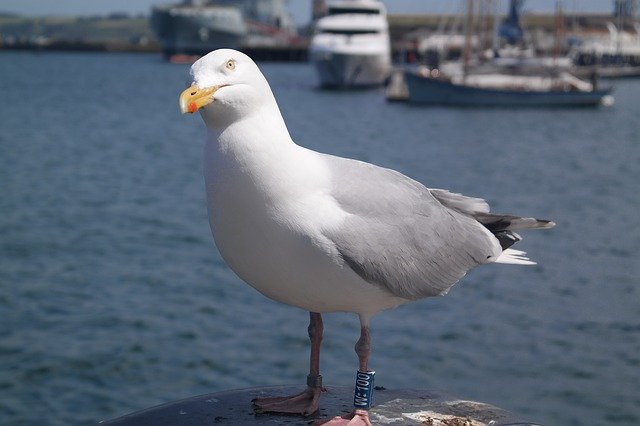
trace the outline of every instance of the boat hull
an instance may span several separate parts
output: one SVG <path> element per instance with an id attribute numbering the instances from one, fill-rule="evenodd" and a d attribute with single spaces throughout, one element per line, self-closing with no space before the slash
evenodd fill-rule
<path id="1" fill-rule="evenodd" d="M 409 94 L 408 101 L 414 103 L 440 105 L 473 106 L 521 106 L 525 107 L 546 106 L 594 106 L 602 104 L 604 97 L 610 93 L 611 89 L 588 91 L 535 91 L 496 89 L 473 87 L 455 84 L 445 80 L 440 80 L 421 76 L 411 72 L 405 72 L 405 78 Z"/>
<path id="2" fill-rule="evenodd" d="M 319 52 L 310 50 L 310 58 L 316 69 L 321 87 L 334 88 L 365 87 L 382 85 L 390 75 L 391 69 L 391 64 L 387 54 L 374 54 L 342 53 L 321 51 Z"/>
<path id="3" fill-rule="evenodd" d="M 238 49 L 247 32 L 243 18 L 239 11 L 227 8 L 198 13 L 196 11 L 184 8 L 171 8 L 157 7 L 152 10 L 151 26 L 161 43 L 165 55 L 169 56 L 178 54 L 193 55 L 201 55 L 213 50 L 225 47 Z"/>

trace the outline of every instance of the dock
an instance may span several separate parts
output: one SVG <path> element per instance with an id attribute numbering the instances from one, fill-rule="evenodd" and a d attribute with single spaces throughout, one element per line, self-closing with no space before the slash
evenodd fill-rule
<path id="1" fill-rule="evenodd" d="M 348 413 L 352 411 L 353 387 L 327 387 L 321 399 L 319 412 L 308 417 L 272 414 L 254 414 L 251 400 L 257 397 L 287 395 L 300 392 L 302 386 L 278 386 L 243 389 L 206 394 L 177 401 L 125 415 L 111 420 L 100 422 L 101 425 L 116 426 L 175 426 L 179 425 L 200 426 L 216 424 L 239 425 L 259 425 L 272 424 L 307 425 L 326 421 L 337 415 Z M 425 390 L 393 390 L 382 388 L 376 388 L 373 398 L 375 406 L 369 410 L 370 421 L 375 425 L 477 426 L 538 425 L 515 414 L 489 404 L 458 398 L 439 391 Z"/>

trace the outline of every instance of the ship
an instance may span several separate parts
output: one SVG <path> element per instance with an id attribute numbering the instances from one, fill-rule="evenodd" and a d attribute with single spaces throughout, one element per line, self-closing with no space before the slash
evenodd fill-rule
<path id="1" fill-rule="evenodd" d="M 150 21 L 151 27 L 160 42 L 164 55 L 169 58 L 177 56 L 200 56 L 219 48 L 245 49 L 285 47 L 295 43 L 299 39 L 296 27 L 286 6 L 286 0 L 185 0 L 181 3 L 175 4 L 153 6 Z"/>

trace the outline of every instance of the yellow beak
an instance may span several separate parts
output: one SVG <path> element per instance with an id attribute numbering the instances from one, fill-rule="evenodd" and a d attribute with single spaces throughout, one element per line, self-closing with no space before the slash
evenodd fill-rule
<path id="1" fill-rule="evenodd" d="M 214 99 L 213 94 L 222 86 L 214 86 L 201 89 L 195 84 L 186 89 L 180 94 L 179 101 L 180 109 L 182 113 L 194 113 L 203 107 L 211 103 Z"/>

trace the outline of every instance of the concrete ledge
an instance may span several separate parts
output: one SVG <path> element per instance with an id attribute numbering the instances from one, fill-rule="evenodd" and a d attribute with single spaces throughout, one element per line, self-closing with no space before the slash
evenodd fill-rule
<path id="1" fill-rule="evenodd" d="M 353 387 L 328 387 L 321 400 L 321 408 L 316 415 L 308 417 L 266 414 L 254 414 L 251 400 L 258 397 L 288 395 L 302 391 L 304 386 L 279 386 L 228 391 L 202 395 L 164 404 L 100 423 L 101 425 L 138 426 L 165 426 L 180 425 L 199 426 L 216 424 L 241 425 L 263 425 L 267 424 L 308 425 L 316 420 L 329 418 L 352 411 Z M 514 414 L 494 406 L 478 402 L 464 400 L 439 392 L 427 390 L 398 390 L 376 389 L 374 393 L 373 400 L 375 405 L 370 411 L 370 419 L 374 425 L 476 426 L 538 425 Z"/>

